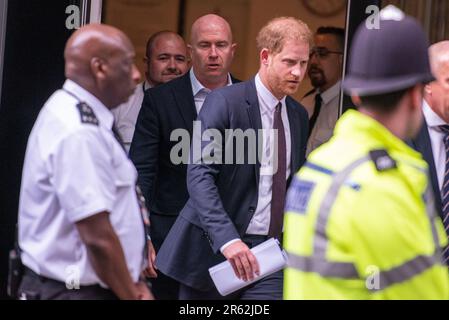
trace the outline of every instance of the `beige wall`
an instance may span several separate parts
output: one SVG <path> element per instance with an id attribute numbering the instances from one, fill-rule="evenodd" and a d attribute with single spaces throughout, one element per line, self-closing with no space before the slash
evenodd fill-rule
<path id="1" fill-rule="evenodd" d="M 216 13 L 226 18 L 232 26 L 234 38 L 238 45 L 236 56 L 232 68 L 232 73 L 237 77 L 243 80 L 247 80 L 257 72 L 259 65 L 258 54 L 255 41 L 256 36 L 261 27 L 271 19 L 278 16 L 294 16 L 301 19 L 308 24 L 313 32 L 321 25 L 345 27 L 346 9 L 336 15 L 328 18 L 320 17 L 308 11 L 303 4 L 303 0 L 273 0 L 269 1 L 255 0 L 188 0 L 185 15 L 184 38 L 189 40 L 191 24 L 200 16 L 209 13 Z M 163 29 L 177 30 L 179 0 L 110 0 L 105 3 L 105 22 L 116 26 L 124 30 L 131 38 L 137 49 L 138 57 L 138 65 L 141 66 L 141 59 L 143 55 L 145 42 L 150 34 Z M 300 98 L 311 88 L 308 79 L 305 79 L 296 97 Z"/>
<path id="2" fill-rule="evenodd" d="M 104 2 L 105 8 L 102 22 L 113 25 L 124 31 L 130 38 L 136 49 L 136 64 L 144 78 L 144 67 L 143 58 L 145 54 L 147 39 L 154 33 L 161 30 L 171 30 L 176 32 L 178 29 L 178 22 L 179 0 L 109 0 Z"/>

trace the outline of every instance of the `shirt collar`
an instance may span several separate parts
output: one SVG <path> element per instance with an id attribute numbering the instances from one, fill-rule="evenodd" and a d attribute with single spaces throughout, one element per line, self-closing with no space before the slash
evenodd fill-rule
<path id="1" fill-rule="evenodd" d="M 200 82 L 196 77 L 193 71 L 193 68 L 191 68 L 189 72 L 190 79 L 192 86 L 193 97 L 194 96 L 196 96 L 199 92 L 203 90 L 207 92 L 210 92 L 211 90 L 203 86 Z M 232 85 L 232 79 L 229 73 L 228 74 L 228 82 L 227 86 Z"/>
<path id="2" fill-rule="evenodd" d="M 321 92 L 321 97 L 324 104 L 327 104 L 333 99 L 340 94 L 341 82 L 342 81 L 338 81 L 338 82 L 328 89 L 322 93 Z"/>
<path id="3" fill-rule="evenodd" d="M 112 127 L 114 119 L 112 112 L 97 98 L 78 84 L 68 79 L 67 79 L 63 85 L 63 89 L 71 93 L 83 102 L 84 102 L 91 107 L 101 126 L 103 126 L 110 130 Z"/>
<path id="4" fill-rule="evenodd" d="M 422 108 L 424 117 L 426 121 L 428 127 L 433 128 L 435 128 L 441 125 L 445 125 L 446 123 L 435 113 L 425 99 L 424 101 L 423 99 L 423 106 Z"/>
<path id="5" fill-rule="evenodd" d="M 138 86 L 143 87 L 143 91 L 147 90 L 153 87 L 146 79 L 143 83 L 142 85 L 142 83 Z"/>
<path id="6" fill-rule="evenodd" d="M 266 87 L 263 83 L 261 79 L 259 74 L 258 73 L 255 77 L 255 84 L 257 93 L 259 97 L 262 101 L 268 108 L 270 112 L 273 112 L 279 102 L 281 102 L 283 106 L 285 106 L 285 102 L 286 96 L 285 96 L 280 100 L 277 99 Z M 262 111 L 265 108 L 261 108 Z"/>

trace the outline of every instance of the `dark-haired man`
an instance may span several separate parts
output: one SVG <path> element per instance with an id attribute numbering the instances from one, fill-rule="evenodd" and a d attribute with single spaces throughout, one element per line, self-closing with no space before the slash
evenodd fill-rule
<path id="1" fill-rule="evenodd" d="M 329 140 L 332 135 L 339 112 L 339 102 L 343 61 L 344 40 L 345 34 L 344 29 L 335 27 L 319 27 L 314 37 L 315 46 L 311 49 L 310 61 L 308 75 L 314 89 L 306 95 L 301 102 L 309 112 L 309 137 L 307 149 L 307 155 L 320 145 Z"/>
<path id="2" fill-rule="evenodd" d="M 128 153 L 133 136 L 138 115 L 143 101 L 145 90 L 167 82 L 183 75 L 187 72 L 189 65 L 188 61 L 186 44 L 180 35 L 171 31 L 159 31 L 151 36 L 147 41 L 146 50 L 146 54 L 144 60 L 146 68 L 145 71 L 145 81 L 139 84 L 136 88 L 133 95 L 128 99 L 128 101 L 112 111 L 115 118 L 115 124 L 122 138 L 126 150 Z"/>

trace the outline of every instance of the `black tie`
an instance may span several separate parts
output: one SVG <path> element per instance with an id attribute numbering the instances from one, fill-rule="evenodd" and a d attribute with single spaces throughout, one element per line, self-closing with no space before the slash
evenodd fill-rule
<path id="1" fill-rule="evenodd" d="M 269 236 L 271 236 L 280 239 L 282 231 L 284 210 L 286 191 L 286 143 L 284 127 L 281 116 L 282 104 L 278 103 L 275 110 L 274 115 L 273 129 L 277 131 L 277 144 L 278 148 L 277 159 L 277 171 L 273 174 L 272 188 L 271 211 L 271 215 L 269 231 Z"/>
<path id="2" fill-rule="evenodd" d="M 318 92 L 315 96 L 315 100 L 314 111 L 309 121 L 309 138 L 311 134 L 315 124 L 319 115 L 322 103 L 322 98 L 320 94 Z"/>

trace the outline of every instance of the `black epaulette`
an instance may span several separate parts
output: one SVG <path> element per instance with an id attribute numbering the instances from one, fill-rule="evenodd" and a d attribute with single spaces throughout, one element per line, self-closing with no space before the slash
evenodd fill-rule
<path id="1" fill-rule="evenodd" d="M 381 172 L 397 168 L 397 164 L 395 160 L 391 157 L 385 149 L 379 149 L 377 150 L 373 150 L 369 152 L 369 155 L 371 159 L 375 165 L 377 171 Z"/>
<path id="2" fill-rule="evenodd" d="M 92 124 L 98 126 L 99 122 L 94 112 L 91 107 L 84 102 L 81 102 L 76 105 L 80 113 L 81 123 L 88 124 Z"/>

